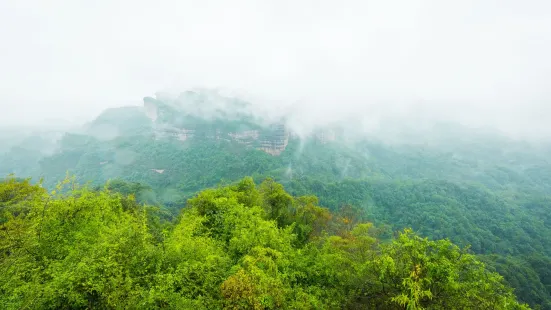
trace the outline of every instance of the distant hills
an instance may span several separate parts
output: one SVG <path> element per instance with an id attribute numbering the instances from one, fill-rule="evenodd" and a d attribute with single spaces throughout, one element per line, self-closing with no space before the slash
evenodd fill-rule
<path id="1" fill-rule="evenodd" d="M 478 182 L 496 190 L 510 186 L 511 182 L 527 190 L 550 191 L 551 183 L 546 176 L 538 172 L 551 170 L 548 160 L 551 146 L 514 140 L 494 132 L 483 132 L 448 123 L 422 124 L 417 127 L 400 127 L 396 124 L 383 126 L 376 132 L 365 134 L 358 129 L 362 125 L 352 122 L 319 126 L 306 135 L 297 133 L 287 121 L 287 114 L 270 115 L 260 114 L 250 102 L 210 90 L 194 90 L 175 95 L 159 93 L 154 97 L 145 97 L 142 105 L 107 109 L 92 121 L 77 128 L 33 130 L 0 130 L 2 160 L 0 167 L 0 174 L 13 173 L 45 178 L 48 184 L 58 181 L 67 172 L 74 174 L 83 182 L 92 180 L 99 183 L 114 177 L 149 183 L 150 171 L 163 170 L 164 177 L 172 176 L 184 181 L 189 174 L 183 171 L 206 168 L 195 165 L 194 161 L 180 162 L 177 157 L 198 156 L 207 158 L 224 154 L 238 154 L 239 158 L 226 158 L 228 167 L 234 164 L 245 166 L 243 154 L 260 159 L 263 164 L 249 172 L 287 177 L 305 176 L 337 180 L 345 178 L 421 179 L 425 178 L 458 181 Z M 203 185 L 215 185 L 221 178 L 214 177 Z M 222 173 L 223 178 L 238 179 L 244 175 L 226 175 Z M 201 153 L 203 148 L 209 151 L 206 155 Z M 182 175 L 174 175 L 175 171 L 181 171 Z"/>
<path id="2" fill-rule="evenodd" d="M 19 177 L 33 177 L 34 182 L 42 178 L 44 187 L 51 189 L 68 175 L 74 176 L 79 182 L 99 186 L 116 179 L 120 187 L 140 189 L 136 196 L 140 202 L 161 205 L 174 214 L 186 205 L 186 200 L 205 188 L 229 183 L 249 175 L 260 181 L 268 176 L 280 182 L 294 195 L 318 195 L 321 204 L 334 210 L 349 205 L 358 207 L 366 218 L 392 230 L 410 227 L 430 238 L 449 238 L 458 245 L 469 246 L 489 264 L 499 270 L 519 293 L 521 300 L 551 309 L 551 283 L 542 270 L 551 269 L 551 148 L 549 144 L 516 140 L 491 130 L 482 131 L 450 123 L 416 123 L 412 120 L 382 124 L 376 130 L 362 131 L 362 119 L 335 124 L 321 124 L 306 131 L 296 126 L 298 117 L 284 113 L 259 112 L 249 101 L 209 90 L 194 90 L 175 95 L 160 94 L 144 98 L 143 105 L 108 109 L 89 123 L 63 130 L 56 129 L 0 130 L 0 175 L 15 174 Z"/>

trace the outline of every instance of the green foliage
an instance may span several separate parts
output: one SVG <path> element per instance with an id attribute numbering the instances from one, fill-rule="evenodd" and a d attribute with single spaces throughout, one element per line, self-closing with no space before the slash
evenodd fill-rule
<path id="1" fill-rule="evenodd" d="M 522 296 L 523 300 L 532 305 L 538 305 L 534 308 L 551 309 L 551 302 L 549 297 L 551 290 L 551 260 L 542 254 L 532 254 L 515 256 L 485 255 L 480 257 L 491 269 L 496 271 L 503 276 L 508 283 L 515 288 L 515 292 L 518 296 Z"/>
<path id="2" fill-rule="evenodd" d="M 366 216 L 379 224 L 390 223 L 395 231 L 410 227 L 424 236 L 434 239 L 448 238 L 458 245 L 467 246 L 477 254 L 502 254 L 486 261 L 505 277 L 508 283 L 515 288 L 515 293 L 524 301 L 534 306 L 538 305 L 545 309 L 551 309 L 551 286 L 547 285 L 548 281 L 546 269 L 527 263 L 527 257 L 539 256 L 543 259 L 549 260 L 551 245 L 551 220 L 549 209 L 551 205 L 548 196 L 533 195 L 526 197 L 520 196 L 513 198 L 493 192 L 483 186 L 475 184 L 457 184 L 446 181 L 423 180 L 395 181 L 371 181 L 347 180 L 340 182 L 321 182 L 306 178 L 299 182 L 289 182 L 288 187 L 293 194 L 313 193 L 319 195 L 321 203 L 334 209 L 340 209 L 349 204 L 363 207 L 358 216 Z M 516 259 L 507 259 L 510 255 Z"/>
<path id="3" fill-rule="evenodd" d="M 185 93 L 177 98 L 146 98 L 147 103 L 157 107 L 157 120 L 152 122 L 140 108 L 134 107 L 107 110 L 78 133 L 66 134 L 58 140 L 57 133 L 49 137 L 30 133 L 17 138 L 10 132 L 0 155 L 0 173 L 44 179 L 40 184 L 51 191 L 69 172 L 80 183 L 88 183 L 97 192 L 108 191 L 122 196 L 133 195 L 136 203 L 123 202 L 124 208 L 136 209 L 138 205 L 149 204 L 158 207 L 142 207 L 152 214 L 147 220 L 154 240 L 163 241 L 166 221 L 176 216 L 200 190 L 219 185 L 227 185 L 249 174 L 257 180 L 268 178 L 263 184 L 256 184 L 249 178 L 231 186 L 231 196 L 215 191 L 196 201 L 206 221 L 202 228 L 219 241 L 231 239 L 226 218 L 242 216 L 250 220 L 259 214 L 263 220 L 274 220 L 276 228 L 289 230 L 294 236 L 292 246 L 307 251 L 311 243 L 324 238 L 327 232 L 342 237 L 360 223 L 369 220 L 377 224 L 370 233 L 382 240 L 392 239 L 391 232 L 411 227 L 419 234 L 433 240 L 445 238 L 480 255 L 485 262 L 504 276 L 521 300 L 551 310 L 551 288 L 545 262 L 551 257 L 551 167 L 548 162 L 551 149 L 546 143 L 534 144 L 441 124 L 423 135 L 412 133 L 404 140 L 394 144 L 390 135 L 379 142 L 375 137 L 337 142 L 290 136 L 285 151 L 276 157 L 257 149 L 261 140 L 281 139 L 281 128 L 269 128 L 246 112 L 248 103 L 198 91 Z M 26 214 L 36 194 L 2 208 L 0 222 L 4 223 L 14 214 Z M 296 290 L 294 299 L 320 308 L 309 291 Z M 231 140 L 229 134 L 242 133 L 258 129 L 258 138 L 254 135 Z M 228 103 L 229 110 L 208 104 L 213 98 Z M 251 209 L 228 211 L 225 205 L 234 206 L 241 204 Z M 182 130 L 195 130 L 194 137 L 180 137 Z M 181 301 L 187 308 L 189 301 Z"/>
<path id="4" fill-rule="evenodd" d="M 479 308 L 520 309 L 524 307 L 515 304 L 515 298 L 511 289 L 503 285 L 501 276 L 495 273 L 491 273 L 485 270 L 484 265 L 477 261 L 474 256 L 459 248 L 447 240 L 432 241 L 415 235 L 411 230 L 405 229 L 391 244 L 383 246 L 381 259 L 374 264 L 374 268 L 378 271 L 380 284 L 384 289 L 384 294 L 388 295 L 391 301 L 409 309 L 470 309 Z"/>
<path id="5" fill-rule="evenodd" d="M 12 176 L 10 176 L 0 181 L 0 224 L 4 223 L 15 216 L 19 216 L 28 213 L 30 209 L 30 206 L 34 200 L 46 194 L 46 192 L 40 185 L 32 185 L 29 179 L 19 179 Z"/>
<path id="6" fill-rule="evenodd" d="M 316 196 L 293 197 L 279 184 L 268 178 L 258 188 L 250 177 L 231 185 L 205 190 L 190 199 L 175 222 L 162 221 L 157 209 L 136 202 L 133 197 L 143 186 L 117 181 L 93 190 L 78 185 L 69 177 L 50 193 L 26 180 L 8 179 L 0 183 L 0 198 L 3 214 L 0 231 L 0 304 L 3 309 L 155 309 L 160 308 L 193 309 L 347 309 L 370 308 L 401 309 L 528 309 L 519 303 L 497 273 L 489 271 L 475 257 L 446 240 L 431 241 L 405 229 L 388 243 L 379 241 L 377 228 L 354 217 L 354 209 L 345 207 L 337 215 L 319 206 Z M 545 268 L 540 258 L 534 257 L 533 264 Z"/>

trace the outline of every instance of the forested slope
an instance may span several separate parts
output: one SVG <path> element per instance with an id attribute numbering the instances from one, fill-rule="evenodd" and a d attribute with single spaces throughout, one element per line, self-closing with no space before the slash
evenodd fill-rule
<path id="1" fill-rule="evenodd" d="M 187 202 L 187 206 L 174 221 L 163 221 L 158 208 L 137 204 L 132 195 L 126 196 L 108 189 L 90 190 L 68 181 L 50 193 L 40 186 L 31 184 L 27 181 L 8 178 L 0 183 L 0 304 L 3 309 L 84 309 L 89 308 L 112 309 L 154 309 L 158 308 L 201 309 L 356 309 L 363 308 L 406 309 L 528 309 L 516 301 L 512 291 L 497 273 L 489 271 L 476 257 L 446 240 L 430 240 L 405 229 L 386 242 L 379 240 L 380 230 L 373 224 L 361 221 L 345 208 L 336 213 L 320 207 L 315 196 L 292 197 L 279 184 L 268 178 L 257 187 L 251 178 L 246 178 L 233 185 L 202 191 Z"/>
<path id="2" fill-rule="evenodd" d="M 551 165 L 548 161 L 551 155 L 551 147 L 544 143 L 530 143 L 499 135 L 441 124 L 428 131 L 409 130 L 407 139 L 398 140 L 389 134 L 345 136 L 332 129 L 301 136 L 257 122 L 255 118 L 245 113 L 246 103 L 231 101 L 231 107 L 236 112 L 230 113 L 215 109 L 217 117 L 205 117 L 206 105 L 202 111 L 193 111 L 194 101 L 184 107 L 189 110 L 178 110 L 176 103 L 166 103 L 155 100 L 152 117 L 138 107 L 108 110 L 79 131 L 64 134 L 56 140 L 44 134 L 23 138 L 0 154 L 0 173 L 4 176 L 14 172 L 17 177 L 33 177 L 34 184 L 42 177 L 44 187 L 51 190 L 69 174 L 81 184 L 90 183 L 90 188 L 99 190 L 109 181 L 108 189 L 125 194 L 133 194 L 137 202 L 162 207 L 161 218 L 168 220 L 178 215 L 189 199 L 201 190 L 221 184 L 229 184 L 249 175 L 259 180 L 269 177 L 282 184 L 294 196 L 317 195 L 321 205 L 335 211 L 347 208 L 363 220 L 376 223 L 382 238 L 390 238 L 395 231 L 411 228 L 421 236 L 434 240 L 447 238 L 461 247 L 468 246 L 470 251 L 504 276 L 521 300 L 533 306 L 551 310 L 551 279 L 548 273 L 551 268 Z M 194 99 L 205 105 L 204 97 L 187 94 Z M 278 149 L 266 150 L 265 145 Z"/>

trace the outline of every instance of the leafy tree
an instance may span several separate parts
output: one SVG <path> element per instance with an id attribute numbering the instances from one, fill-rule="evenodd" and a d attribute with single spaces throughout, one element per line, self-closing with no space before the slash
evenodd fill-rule
<path id="1" fill-rule="evenodd" d="M 337 216 L 318 205 L 316 196 L 292 197 L 280 184 L 268 179 L 257 188 L 251 177 L 227 186 L 207 189 L 190 199 L 178 218 L 171 223 L 163 221 L 155 208 L 138 203 L 133 196 L 133 184 L 118 183 L 118 193 L 109 188 L 109 183 L 102 189 L 91 190 L 80 186 L 69 177 L 50 193 L 28 181 L 10 178 L 0 183 L 0 194 L 3 211 L 3 221 L 0 226 L 0 303 L 4 309 L 127 309 L 188 308 L 207 309 L 350 309 L 380 307 L 391 309 L 470 309 L 480 307 L 491 309 L 527 309 L 516 301 L 511 289 L 503 283 L 501 276 L 488 270 L 476 257 L 447 240 L 430 241 L 406 229 L 389 242 L 382 242 L 378 239 L 379 231 L 373 224 L 359 221 L 354 226 L 340 226 L 335 235 L 332 223 Z M 540 257 L 530 257 L 533 268 L 545 268 L 547 262 Z"/>

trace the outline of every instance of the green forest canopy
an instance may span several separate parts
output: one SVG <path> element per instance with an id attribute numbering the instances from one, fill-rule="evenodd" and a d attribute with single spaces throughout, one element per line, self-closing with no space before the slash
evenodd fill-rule
<path id="1" fill-rule="evenodd" d="M 252 128 L 246 119 L 189 122 L 181 113 L 164 113 L 168 120 L 151 122 L 138 107 L 107 110 L 80 133 L 66 133 L 55 141 L 56 134 L 41 134 L 16 141 L 0 140 L 6 148 L 0 152 L 0 176 L 11 173 L 36 180 L 43 178 L 41 185 L 51 191 L 69 172 L 80 183 L 87 183 L 92 191 L 101 191 L 105 186 L 109 191 L 134 196 L 137 203 L 161 207 L 156 213 L 162 221 L 171 221 L 197 192 L 221 184 L 230 184 L 248 175 L 259 181 L 269 177 L 280 182 L 292 196 L 317 195 L 320 204 L 335 213 L 344 208 L 353 209 L 357 218 L 372 222 L 380 231 L 379 239 L 390 239 L 392 232 L 412 228 L 418 235 L 434 240 L 446 238 L 461 248 L 468 247 L 488 268 L 501 274 L 520 300 L 535 308 L 551 309 L 551 167 L 548 163 L 551 147 L 543 143 L 532 144 L 489 133 L 440 125 L 424 135 L 413 133 L 401 144 L 368 136 L 361 140 L 322 142 L 314 138 L 299 139 L 291 136 L 284 152 L 275 157 L 250 146 L 231 140 L 208 138 L 213 129 L 220 129 L 222 133 Z M 203 132 L 184 141 L 161 134 L 174 123 L 181 121 Z"/>
<path id="2" fill-rule="evenodd" d="M 132 194 L 124 195 L 105 187 L 96 191 L 67 180 L 50 193 L 39 185 L 33 185 L 27 180 L 7 178 L 0 185 L 0 304 L 3 309 L 82 309 L 86 308 L 139 309 L 171 308 L 188 309 L 353 309 L 366 308 L 403 309 L 528 309 L 515 299 L 512 289 L 506 285 L 500 275 L 487 269 L 475 256 L 446 239 L 432 240 L 418 236 L 410 229 L 402 230 L 386 241 L 380 238 L 385 233 L 371 223 L 360 221 L 356 208 L 344 207 L 332 212 L 320 206 L 315 196 L 292 197 L 280 184 L 268 178 L 257 186 L 250 177 L 231 185 L 204 190 L 187 201 L 187 206 L 173 222 L 164 220 L 159 208 L 137 203 Z"/>

